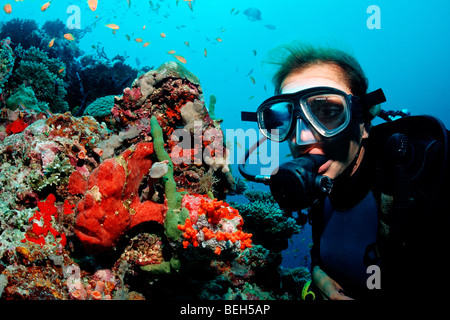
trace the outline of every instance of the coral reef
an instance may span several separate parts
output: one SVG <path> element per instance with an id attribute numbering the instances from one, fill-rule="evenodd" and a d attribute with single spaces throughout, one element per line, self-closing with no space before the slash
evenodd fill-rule
<path id="1" fill-rule="evenodd" d="M 27 87 L 23 84 L 18 87 L 18 88 L 13 95 L 10 96 L 6 102 L 6 107 L 11 110 L 15 110 L 19 108 L 30 109 L 38 112 L 45 111 L 47 104 L 42 102 L 38 101 L 32 88 L 31 87 Z"/>
<path id="2" fill-rule="evenodd" d="M 83 115 L 94 116 L 92 117 L 99 118 L 106 117 L 110 116 L 111 112 L 111 110 L 114 106 L 114 95 L 107 95 L 109 96 L 101 97 L 99 98 L 94 101 L 88 105 L 84 111 Z"/>
<path id="3" fill-rule="evenodd" d="M 185 195 L 182 200 L 182 208 L 186 208 L 189 212 L 189 218 L 187 218 L 184 225 L 177 226 L 183 233 L 184 240 L 183 245 L 184 248 L 191 244 L 195 247 L 207 248 L 214 251 L 215 254 L 220 255 L 223 250 L 234 250 L 238 249 L 243 250 L 251 246 L 251 239 L 252 235 L 242 231 L 243 220 L 238 211 L 230 206 L 225 202 L 212 199 L 205 195 L 199 196 Z"/>
<path id="4" fill-rule="evenodd" d="M 253 204 L 240 208 L 225 202 L 226 195 L 233 192 L 235 185 L 229 166 L 219 121 L 212 120 L 206 109 L 200 84 L 197 78 L 179 64 L 172 62 L 143 74 L 122 90 L 122 95 L 97 101 L 99 107 L 85 109 L 89 116 L 76 117 L 70 113 L 53 113 L 36 106 L 33 96 L 40 102 L 40 93 L 32 86 L 19 85 L 15 94 L 26 96 L 30 99 L 16 107 L 0 109 L 0 274 L 0 299 L 72 299 L 77 300 L 144 299 L 301 299 L 301 288 L 309 280 L 304 270 L 288 274 L 280 268 L 281 254 L 265 246 L 278 238 L 285 239 L 297 231 L 289 221 L 278 218 L 276 209 L 271 209 L 271 221 L 264 220 L 262 215 L 267 214 L 267 196 L 257 200 L 247 189 L 246 195 Z M 44 69 L 51 74 L 59 62 L 45 56 L 43 52 L 31 47 L 20 54 L 30 64 L 37 64 L 31 57 L 39 56 L 48 62 Z M 260 230 L 254 224 L 260 224 L 263 235 L 271 238 L 258 243 Z M 239 190 L 245 189 L 241 181 Z"/>
<path id="5" fill-rule="evenodd" d="M 308 268 L 301 267 L 294 269 L 285 269 L 279 267 L 281 258 L 280 254 L 268 250 L 259 245 L 255 245 L 244 250 L 232 261 L 212 261 L 210 266 L 215 272 L 217 276 L 201 285 L 201 290 L 199 293 L 199 298 L 207 300 L 302 300 L 302 288 L 311 280 Z"/>
<path id="6" fill-rule="evenodd" d="M 12 73 L 15 60 L 15 56 L 11 47 L 10 46 L 11 40 L 9 37 L 3 38 L 0 37 L 1 41 L 0 42 L 0 94 L 2 94 L 2 89 L 4 85 Z"/>
<path id="7" fill-rule="evenodd" d="M 70 110 L 74 114 L 81 116 L 87 105 L 102 97 L 109 95 L 120 95 L 124 87 L 130 84 L 138 72 L 125 63 L 125 57 L 117 56 L 110 60 L 99 46 L 96 54 L 89 56 L 79 49 L 78 42 L 86 33 L 92 31 L 93 25 L 78 29 L 69 30 L 65 23 L 59 20 L 45 22 L 40 29 L 35 20 L 20 19 L 16 18 L 1 24 L 0 29 L 0 60 L 0 93 L 7 93 L 1 98 L 4 103 L 22 84 L 33 89 L 41 110 L 49 109 L 55 113 L 63 113 Z M 76 40 L 72 41 L 64 40 L 64 34 L 71 32 Z M 15 57 L 20 63 L 14 64 Z M 15 109 L 18 104 L 14 104 Z"/>
<path id="8" fill-rule="evenodd" d="M 174 163 L 174 179 L 177 184 L 192 193 L 205 193 L 205 190 L 212 190 L 215 197 L 222 198 L 234 188 L 234 181 L 229 171 L 229 166 L 219 122 L 214 121 L 210 118 L 205 106 L 199 80 L 180 64 L 176 62 L 168 62 L 156 70 L 147 72 L 134 81 L 131 88 L 126 88 L 123 95 L 117 98 L 114 106 L 111 111 L 117 125 L 124 126 L 144 127 L 152 115 L 156 115 L 163 132 L 164 140 L 168 145 L 168 151 Z M 187 142 L 180 147 L 178 142 L 181 135 Z M 195 123 L 201 123 L 199 128 L 194 127 Z"/>
<path id="9" fill-rule="evenodd" d="M 49 58 L 47 54 L 38 48 L 32 47 L 26 50 L 21 50 L 21 47 L 16 49 L 16 54 L 21 60 L 19 65 L 13 76 L 13 83 L 22 84 L 28 84 L 33 90 L 37 99 L 42 102 L 47 103 L 51 111 L 57 113 L 63 113 L 68 111 L 68 103 L 64 100 L 67 93 L 64 82 L 62 78 L 63 74 L 59 70 L 64 70 L 66 66 L 63 62 L 56 58 Z"/>
<path id="10" fill-rule="evenodd" d="M 49 243 L 48 236 L 52 236 L 51 240 L 56 245 L 57 239 L 60 246 L 63 247 L 66 245 L 66 238 L 65 234 L 58 231 L 54 225 L 58 213 L 58 209 L 55 205 L 56 197 L 52 194 L 50 194 L 45 201 L 38 202 L 38 206 L 39 210 L 35 211 L 34 215 L 28 219 L 31 224 L 32 222 L 32 226 L 25 234 L 25 239 L 21 240 L 23 243 L 27 241 L 40 245 L 42 248 L 45 244 Z M 65 207 L 64 214 L 71 214 L 71 205 L 65 202 L 66 207 L 69 206 L 68 211 Z"/>
<path id="11" fill-rule="evenodd" d="M 272 250 L 280 251 L 287 248 L 287 240 L 301 231 L 301 227 L 296 223 L 295 219 L 286 216 L 273 198 L 269 191 L 262 192 L 255 190 L 247 190 L 242 193 L 250 201 L 247 203 L 231 203 L 240 213 L 246 222 L 246 229 L 255 233 L 254 241 Z"/>
<path id="12" fill-rule="evenodd" d="M 23 19 L 15 18 L 7 22 L 2 23 L 0 31 L 0 39 L 4 39 L 8 37 L 11 39 L 13 50 L 19 43 L 26 49 L 27 49 L 33 46 L 39 46 L 42 40 L 39 34 L 39 27 L 37 23 L 33 20 L 29 19 Z"/>
<path id="13" fill-rule="evenodd" d="M 81 64 L 78 73 L 79 81 L 83 88 L 84 94 L 83 99 L 84 107 L 94 102 L 96 99 L 111 95 L 120 95 L 122 92 L 124 87 L 129 86 L 137 76 L 137 71 L 133 69 L 128 65 L 124 63 L 124 58 L 121 57 L 116 60 L 110 60 L 104 55 L 100 56 L 98 53 L 96 56 L 84 56 L 81 60 Z"/>

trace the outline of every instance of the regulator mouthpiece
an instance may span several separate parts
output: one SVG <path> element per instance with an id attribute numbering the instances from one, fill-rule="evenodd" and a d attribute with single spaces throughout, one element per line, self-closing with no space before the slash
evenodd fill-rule
<path id="1" fill-rule="evenodd" d="M 277 169 L 278 171 L 270 177 L 270 189 L 274 198 L 283 209 L 291 211 L 300 211 L 311 206 L 317 200 L 323 198 L 330 193 L 333 185 L 332 179 L 326 176 L 317 174 L 318 169 L 329 159 L 321 155 L 305 155 L 283 164 Z"/>

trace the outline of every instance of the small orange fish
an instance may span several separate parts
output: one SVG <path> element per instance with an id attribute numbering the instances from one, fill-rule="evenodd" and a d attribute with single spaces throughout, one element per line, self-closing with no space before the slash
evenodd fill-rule
<path id="1" fill-rule="evenodd" d="M 220 38 L 216 38 L 216 39 L 218 42 L 222 42 L 222 39 Z"/>
<path id="2" fill-rule="evenodd" d="M 174 55 L 175 58 L 182 63 L 186 64 L 187 62 L 185 58 L 179 55 Z"/>
<path id="3" fill-rule="evenodd" d="M 144 31 L 146 29 L 146 25 L 144 25 L 143 28 Z"/>
<path id="4" fill-rule="evenodd" d="M 49 41 L 48 47 L 51 47 L 49 48 L 53 47 L 55 39 L 54 37 L 50 42 Z"/>
<path id="5" fill-rule="evenodd" d="M 204 56 L 207 57 L 207 50 L 205 47 L 204 52 Z"/>
<path id="6" fill-rule="evenodd" d="M 147 47 L 150 43 L 151 42 L 145 42 L 143 45 L 143 47 Z"/>
<path id="7" fill-rule="evenodd" d="M 95 11 L 97 9 L 98 1 L 99 0 L 88 0 L 87 2 L 91 11 Z"/>
<path id="8" fill-rule="evenodd" d="M 50 6 L 51 2 L 52 1 L 48 1 L 48 2 L 43 5 L 42 4 L 41 11 L 43 12 Z"/>
<path id="9" fill-rule="evenodd" d="M 185 41 L 184 43 L 188 48 L 190 45 L 188 41 Z"/>
<path id="10" fill-rule="evenodd" d="M 65 34 L 64 33 L 64 37 L 65 39 L 70 41 L 74 41 L 75 39 L 73 35 L 69 33 Z"/>
<path id="11" fill-rule="evenodd" d="M 106 27 L 107 27 L 114 30 L 118 30 L 119 28 L 119 26 L 115 24 L 107 24 Z"/>
<path id="12" fill-rule="evenodd" d="M 163 32 L 159 34 L 161 35 L 160 36 L 163 38 L 167 37 L 165 36 L 167 35 Z"/>
<path id="13" fill-rule="evenodd" d="M 61 68 L 58 72 L 60 74 L 64 72 L 65 68 Z"/>
<path id="14" fill-rule="evenodd" d="M 135 41 L 139 43 L 142 43 L 143 41 L 143 39 L 141 38 L 136 38 Z"/>
<path id="15" fill-rule="evenodd" d="M 249 77 L 253 84 L 255 84 L 256 81 L 255 80 L 252 76 L 249 76 Z"/>
<path id="16" fill-rule="evenodd" d="M 171 50 L 166 53 L 170 54 L 173 54 L 177 51 L 173 50 Z"/>
<path id="17" fill-rule="evenodd" d="M 12 10 L 11 4 L 7 3 L 9 4 L 6 4 L 3 8 L 5 12 L 5 13 L 9 14 L 13 11 Z"/>

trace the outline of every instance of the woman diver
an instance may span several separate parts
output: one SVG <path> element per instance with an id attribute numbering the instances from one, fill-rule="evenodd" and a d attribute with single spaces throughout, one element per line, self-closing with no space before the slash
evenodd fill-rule
<path id="1" fill-rule="evenodd" d="M 294 44 L 282 48 L 288 53 L 278 61 L 278 71 L 274 74 L 275 95 L 262 103 L 255 113 L 243 112 L 243 120 L 257 121 L 260 129 L 267 138 L 276 142 L 288 142 L 294 160 L 281 165 L 272 176 L 262 178 L 249 175 L 242 164 L 239 171 L 248 179 L 269 184 L 274 197 L 287 214 L 308 208 L 308 218 L 312 226 L 313 238 L 311 274 L 315 289 L 326 299 L 356 299 L 385 298 L 400 299 L 423 295 L 422 283 L 426 283 L 426 292 L 447 286 L 440 274 L 445 275 L 443 256 L 448 242 L 443 232 L 445 224 L 441 222 L 449 212 L 446 197 L 449 193 L 447 145 L 448 132 L 439 120 L 428 116 L 407 116 L 401 112 L 390 113 L 406 117 L 374 126 L 370 123 L 376 115 L 390 121 L 389 113 L 381 110 L 379 104 L 386 100 L 381 89 L 367 94 L 368 84 L 361 66 L 351 55 L 337 49 L 319 48 Z"/>

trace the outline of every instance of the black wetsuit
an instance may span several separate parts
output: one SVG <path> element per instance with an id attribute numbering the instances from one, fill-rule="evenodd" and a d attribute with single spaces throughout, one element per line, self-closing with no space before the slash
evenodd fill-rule
<path id="1" fill-rule="evenodd" d="M 437 299 L 441 297 L 441 290 L 450 289 L 447 261 L 450 250 L 449 245 L 450 186 L 449 163 L 450 157 L 446 157 L 448 132 L 439 121 L 429 117 L 409 117 L 374 127 L 370 133 L 370 137 L 364 143 L 365 152 L 363 160 L 356 172 L 350 176 L 349 172 L 344 172 L 335 182 L 333 189 L 328 198 L 311 208 L 311 216 L 313 235 L 313 246 L 311 250 L 312 268 L 317 265 L 343 287 L 346 295 L 355 298 L 365 299 L 376 298 L 402 300 L 406 298 L 419 299 Z M 381 289 L 368 289 L 367 280 L 371 275 L 366 268 L 370 265 L 379 265 L 381 272 Z M 404 143 L 408 146 L 400 150 Z M 401 133 L 400 139 L 395 133 Z M 390 139 L 391 135 L 397 139 Z"/>

